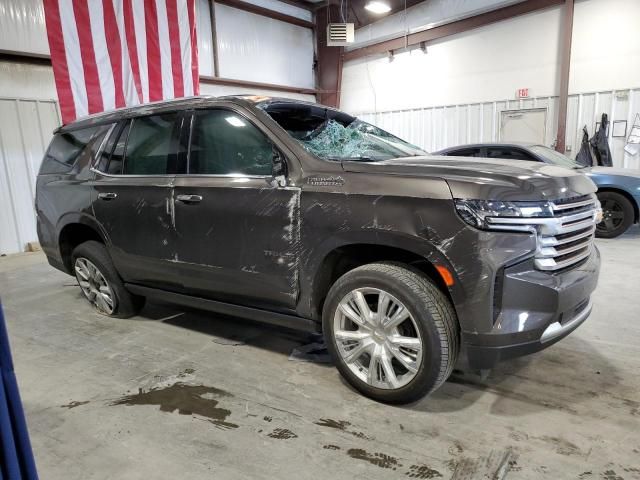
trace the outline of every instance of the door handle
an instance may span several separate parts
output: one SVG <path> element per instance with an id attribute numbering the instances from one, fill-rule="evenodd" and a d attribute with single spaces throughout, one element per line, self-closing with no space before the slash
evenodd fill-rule
<path id="1" fill-rule="evenodd" d="M 117 194 L 112 192 L 102 192 L 98 194 L 98 198 L 104 200 L 111 200 L 116 198 L 117 196 Z"/>
<path id="2" fill-rule="evenodd" d="M 183 194 L 182 195 L 178 195 L 176 196 L 176 200 L 181 202 L 184 203 L 190 204 L 191 203 L 198 203 L 202 201 L 203 197 L 199 195 L 195 195 Z"/>

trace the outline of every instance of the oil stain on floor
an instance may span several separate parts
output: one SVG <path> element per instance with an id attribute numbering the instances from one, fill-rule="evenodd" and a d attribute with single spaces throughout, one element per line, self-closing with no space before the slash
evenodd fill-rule
<path id="1" fill-rule="evenodd" d="M 397 468 L 402 466 L 399 462 L 397 458 L 391 456 L 383 453 L 370 453 L 362 449 L 352 448 L 347 451 L 347 454 L 352 458 L 365 461 L 381 468 L 396 470 Z"/>
<path id="2" fill-rule="evenodd" d="M 70 403 L 63 405 L 59 406 L 62 408 L 65 408 L 70 409 L 75 408 L 79 406 L 85 405 L 89 403 L 89 401 L 71 401 Z"/>
<path id="3" fill-rule="evenodd" d="M 153 388 L 147 391 L 140 390 L 137 394 L 126 395 L 111 403 L 112 406 L 119 405 L 133 406 L 148 405 L 156 405 L 160 407 L 160 411 L 170 413 L 176 411 L 182 415 L 197 415 L 205 418 L 218 427 L 225 429 L 238 428 L 239 425 L 225 421 L 230 414 L 230 410 L 218 407 L 219 401 L 215 398 L 232 396 L 228 393 L 213 387 L 201 385 L 189 385 L 182 383 L 176 383 L 169 386 L 158 388 Z"/>
<path id="4" fill-rule="evenodd" d="M 275 439 L 283 439 L 283 440 L 296 438 L 299 436 L 287 429 L 279 428 L 275 428 L 268 436 Z"/>
<path id="5" fill-rule="evenodd" d="M 372 440 L 372 437 L 368 436 L 362 432 L 351 430 L 347 427 L 351 427 L 351 423 L 347 421 L 343 420 L 338 420 L 322 418 L 315 422 L 315 424 L 323 427 L 337 429 L 345 432 L 355 436 L 355 437 L 367 440 Z"/>

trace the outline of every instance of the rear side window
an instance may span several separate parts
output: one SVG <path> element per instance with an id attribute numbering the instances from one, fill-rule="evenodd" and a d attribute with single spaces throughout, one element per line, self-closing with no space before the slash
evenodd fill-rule
<path id="1" fill-rule="evenodd" d="M 178 165 L 179 156 L 177 150 L 177 113 L 136 118 L 133 121 L 126 142 L 126 150 L 123 175 L 160 175 L 184 173 L 184 168 Z"/>
<path id="2" fill-rule="evenodd" d="M 196 112 L 194 117 L 189 157 L 189 173 L 196 174 L 222 175 L 227 174 L 238 174 L 266 176 L 271 174 L 273 169 L 273 144 L 259 129 L 247 120 L 232 111 L 218 109 Z"/>
<path id="3" fill-rule="evenodd" d="M 452 156 L 473 157 L 479 157 L 481 156 L 480 149 L 478 148 L 466 148 L 468 149 L 463 149 L 451 151 L 446 154 L 448 156 Z"/>
<path id="4" fill-rule="evenodd" d="M 503 148 L 491 147 L 487 149 L 487 158 L 510 159 L 514 160 L 518 160 L 535 161 L 536 159 L 522 150 L 510 148 Z"/>
<path id="5" fill-rule="evenodd" d="M 43 160 L 39 174 L 50 174 L 67 173 L 72 169 L 81 153 L 97 133 L 101 131 L 104 133 L 105 126 L 94 126 L 92 127 L 66 132 L 56 134 L 51 142 Z"/>

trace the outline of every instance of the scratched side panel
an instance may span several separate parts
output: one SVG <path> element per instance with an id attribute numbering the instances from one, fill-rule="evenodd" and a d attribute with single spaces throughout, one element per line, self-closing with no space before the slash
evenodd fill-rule
<path id="1" fill-rule="evenodd" d="M 421 256 L 433 264 L 443 265 L 452 270 L 456 281 L 450 290 L 463 330 L 491 330 L 493 288 L 496 276 L 502 266 L 530 256 L 535 249 L 535 239 L 526 234 L 486 232 L 469 227 L 456 214 L 447 185 L 443 180 L 394 176 L 360 174 L 354 175 L 341 175 L 344 185 L 318 186 L 316 182 L 303 188 L 301 207 L 302 219 L 301 283 L 303 288 L 300 305 L 301 314 L 315 317 L 313 306 L 319 301 L 314 290 L 314 284 L 323 261 L 331 251 L 344 245 L 355 244 L 387 245 L 409 251 Z"/>
<path id="2" fill-rule="evenodd" d="M 97 174 L 93 187 L 93 209 L 107 242 L 107 248 L 118 271 L 124 280 L 128 282 L 144 284 L 151 287 L 180 290 L 182 285 L 174 265 L 169 261 L 174 250 L 177 237 L 175 227 L 175 212 L 172 199 L 172 176 L 143 177 L 128 176 L 110 177 Z M 110 200 L 98 199 L 99 193 L 115 193 L 117 198 Z"/>

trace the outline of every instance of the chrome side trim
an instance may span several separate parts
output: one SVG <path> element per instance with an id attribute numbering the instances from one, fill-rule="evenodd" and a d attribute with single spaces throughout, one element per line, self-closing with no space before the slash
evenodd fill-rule
<path id="1" fill-rule="evenodd" d="M 545 343 L 575 328 L 583 322 L 590 314 L 594 305 L 590 298 L 588 305 L 579 313 L 575 317 L 563 324 L 559 322 L 555 322 L 549 325 L 544 331 L 540 339 L 541 343 Z"/>

